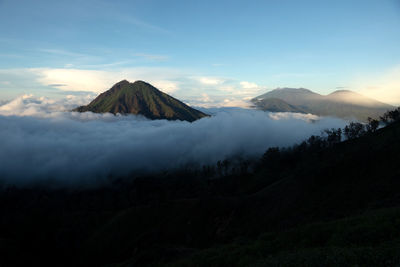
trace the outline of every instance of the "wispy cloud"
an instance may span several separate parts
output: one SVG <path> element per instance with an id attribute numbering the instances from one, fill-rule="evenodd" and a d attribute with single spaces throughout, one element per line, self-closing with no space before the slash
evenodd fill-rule
<path id="1" fill-rule="evenodd" d="M 67 86 L 67 84 L 50 84 L 47 86 L 54 87 L 60 87 Z"/>
<path id="2" fill-rule="evenodd" d="M 127 61 L 107 62 L 107 58 L 104 55 L 104 50 L 102 56 L 98 53 L 97 55 L 92 53 L 86 53 L 79 51 L 74 51 L 66 49 L 54 48 L 45 48 L 43 49 L 33 49 L 27 50 L 31 53 L 36 56 L 40 56 L 44 60 L 51 63 L 59 66 L 61 65 L 67 68 L 95 69 L 104 69 L 112 67 L 119 66 L 131 63 L 131 61 Z"/>
<path id="3" fill-rule="evenodd" d="M 66 56 L 73 57 L 89 57 L 89 55 L 81 53 L 74 52 L 66 50 L 60 49 L 39 49 L 35 50 L 44 53 L 56 55 Z"/>
<path id="4" fill-rule="evenodd" d="M 215 67 L 219 67 L 226 66 L 226 64 L 220 63 L 213 63 L 212 66 Z"/>
<path id="5" fill-rule="evenodd" d="M 166 35 L 170 35 L 172 33 L 169 31 L 159 26 L 151 24 L 135 17 L 131 16 L 122 15 L 120 12 L 117 17 L 117 19 L 124 23 L 126 23 L 137 26 L 143 29 L 151 32 L 158 33 Z"/>
<path id="6" fill-rule="evenodd" d="M 167 61 L 169 58 L 169 56 L 163 55 L 153 54 L 141 53 L 137 53 L 133 56 L 145 59 L 151 61 Z"/>

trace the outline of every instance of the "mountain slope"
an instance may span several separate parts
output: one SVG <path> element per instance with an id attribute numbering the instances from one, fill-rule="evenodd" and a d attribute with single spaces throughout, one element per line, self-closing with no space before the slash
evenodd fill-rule
<path id="1" fill-rule="evenodd" d="M 288 88 L 283 88 L 279 89 L 276 89 L 252 99 L 252 101 L 258 109 L 271 111 L 290 112 L 294 109 L 298 109 L 306 113 L 310 113 L 322 116 L 334 116 L 344 118 L 355 118 L 361 121 L 366 121 L 368 117 L 377 118 L 386 111 L 393 108 L 393 106 L 371 99 L 351 91 L 345 90 L 336 91 L 326 96 L 315 93 L 307 89 L 302 88 L 298 89 Z M 290 109 L 281 104 L 280 109 L 276 110 L 275 107 L 271 109 L 267 104 L 267 106 L 263 103 L 268 99 L 279 99 L 290 105 Z"/>
<path id="2" fill-rule="evenodd" d="M 97 113 L 130 114 L 139 114 L 151 119 L 185 120 L 191 122 L 209 115 L 190 107 L 178 100 L 158 90 L 158 89 L 147 83 L 142 81 L 137 81 L 133 83 L 123 80 L 114 85 L 111 89 L 101 94 L 89 104 L 86 106 L 77 107 L 74 111 L 83 112 L 89 111 Z"/>
<path id="3" fill-rule="evenodd" d="M 322 96 L 307 89 L 303 88 L 280 88 L 273 90 L 255 98 L 253 99 L 260 99 L 277 98 L 283 100 L 288 103 L 292 105 L 299 106 L 305 105 L 306 104 L 313 100 L 317 100 L 321 99 Z"/>
<path id="4" fill-rule="evenodd" d="M 303 109 L 289 104 L 283 100 L 282 100 L 278 98 L 266 98 L 264 99 L 256 100 L 253 102 L 256 106 L 257 107 L 263 110 L 265 110 L 273 112 L 282 112 L 280 111 L 299 113 L 308 113 Z"/>

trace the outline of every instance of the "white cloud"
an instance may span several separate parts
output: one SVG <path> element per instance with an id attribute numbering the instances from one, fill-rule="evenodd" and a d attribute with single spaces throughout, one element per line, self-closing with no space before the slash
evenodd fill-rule
<path id="1" fill-rule="evenodd" d="M 246 81 L 242 81 L 241 83 L 240 81 L 240 85 L 245 89 L 252 89 L 260 87 L 255 83 L 250 82 Z"/>
<path id="2" fill-rule="evenodd" d="M 195 77 L 194 79 L 205 85 L 218 85 L 224 83 L 225 81 L 224 79 L 216 77 Z"/>
<path id="3" fill-rule="evenodd" d="M 92 100 L 94 96 L 90 94 L 84 96 L 80 96 L 68 95 L 65 98 L 56 100 L 45 97 L 41 97 L 37 98 L 31 94 L 29 95 L 23 95 L 14 99 L 0 106 L 0 115 L 7 116 L 28 116 L 44 118 L 57 117 L 65 113 L 63 112 L 69 111 L 78 106 L 86 104 Z"/>
<path id="4" fill-rule="evenodd" d="M 211 100 L 211 99 L 208 94 L 204 93 L 201 94 L 202 98 L 200 100 L 204 102 L 210 102 Z"/>
<path id="5" fill-rule="evenodd" d="M 125 69 L 118 71 L 87 70 L 75 69 L 60 69 L 38 68 L 35 69 L 29 69 L 29 71 L 35 73 L 38 77 L 37 79 L 40 84 L 46 85 L 53 84 L 58 89 L 66 91 L 87 91 L 99 93 L 109 89 L 112 85 L 121 80 L 126 79 L 132 82 L 138 80 L 144 80 L 153 84 L 157 84 L 163 92 L 174 92 L 178 87 L 177 83 L 163 78 L 173 77 L 177 74 L 172 70 L 168 70 L 156 68 L 152 69 L 144 68 Z"/>
<path id="6" fill-rule="evenodd" d="M 274 113 L 269 113 L 270 118 L 275 120 L 294 119 L 304 120 L 310 122 L 318 121 L 319 119 L 319 117 L 317 115 L 311 114 L 293 113 L 287 112 L 278 112 Z"/>
<path id="7" fill-rule="evenodd" d="M 166 93 L 169 94 L 176 92 L 179 89 L 178 82 L 176 82 L 165 80 L 157 80 L 153 82 L 152 81 L 152 85 Z"/>
<path id="8" fill-rule="evenodd" d="M 60 90 L 71 91 L 87 91 L 99 93 L 105 91 L 110 85 L 110 81 L 114 75 L 104 71 L 92 70 L 64 69 L 31 69 L 32 72 L 38 75 L 38 80 L 41 84 L 45 85 L 52 84 L 61 84 L 64 86 L 54 86 Z"/>
<path id="9" fill-rule="evenodd" d="M 225 98 L 221 106 L 226 107 L 236 107 L 247 108 L 251 106 L 250 102 L 241 99 L 229 98 Z"/>
<path id="10" fill-rule="evenodd" d="M 92 183 L 106 180 L 109 175 L 117 176 L 172 169 L 191 164 L 214 164 L 219 160 L 238 155 L 242 157 L 259 157 L 270 146 L 287 146 L 303 140 L 313 134 L 319 134 L 324 128 L 343 127 L 346 123 L 340 119 L 320 118 L 312 124 L 304 116 L 300 118 L 289 114 L 279 117 L 274 117 L 269 113 L 255 110 L 233 109 L 218 109 L 210 110 L 213 116 L 190 123 L 181 121 L 149 120 L 139 116 L 115 116 L 111 114 L 102 114 L 70 112 L 63 112 L 73 105 L 77 105 L 83 101 L 75 96 L 69 96 L 64 100 L 57 101 L 44 98 L 37 98 L 27 95 L 0 107 L 0 139 L 5 141 L 0 146 L 0 181 L 15 184 L 28 184 L 38 182 L 60 182 L 64 184 L 73 184 Z"/>

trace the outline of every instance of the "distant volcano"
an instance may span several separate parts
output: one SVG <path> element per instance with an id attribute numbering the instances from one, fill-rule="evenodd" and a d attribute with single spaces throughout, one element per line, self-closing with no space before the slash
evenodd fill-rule
<path id="1" fill-rule="evenodd" d="M 258 109 L 274 112 L 289 112 L 310 113 L 321 116 L 333 116 L 343 118 L 355 118 L 361 121 L 366 121 L 368 117 L 377 118 L 388 110 L 393 109 L 393 106 L 371 99 L 354 92 L 347 90 L 342 90 L 336 91 L 326 96 L 315 93 L 310 90 L 302 88 L 297 89 L 293 88 L 279 88 L 266 93 L 251 100 Z"/>
<path id="2" fill-rule="evenodd" d="M 137 81 L 133 83 L 123 80 L 114 85 L 111 89 L 101 94 L 88 105 L 78 107 L 73 111 L 84 112 L 89 111 L 97 113 L 130 114 L 139 114 L 151 119 L 184 120 L 191 122 L 209 115 L 192 108 L 180 101 L 162 92 L 153 86 L 143 81 Z"/>

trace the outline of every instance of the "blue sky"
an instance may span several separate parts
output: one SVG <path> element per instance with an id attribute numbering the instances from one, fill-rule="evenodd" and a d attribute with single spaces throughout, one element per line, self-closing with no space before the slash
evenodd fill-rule
<path id="1" fill-rule="evenodd" d="M 30 94 L 60 97 L 69 94 L 84 94 L 89 91 L 95 94 L 108 88 L 120 79 L 136 80 L 142 79 L 153 83 L 161 89 L 191 104 L 209 106 L 217 105 L 240 106 L 251 97 L 278 87 L 305 87 L 325 95 L 339 88 L 350 89 L 392 104 L 400 104 L 400 0 L 348 1 L 249 1 L 164 1 L 160 0 L 128 1 L 34 1 L 0 0 L 0 100 L 10 99 L 22 94 Z"/>

